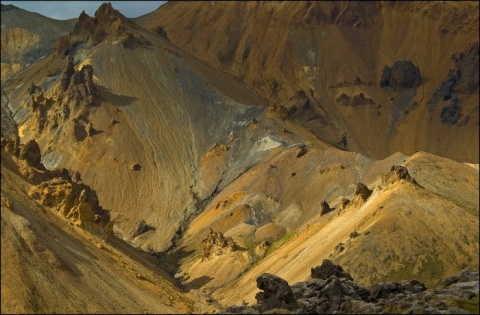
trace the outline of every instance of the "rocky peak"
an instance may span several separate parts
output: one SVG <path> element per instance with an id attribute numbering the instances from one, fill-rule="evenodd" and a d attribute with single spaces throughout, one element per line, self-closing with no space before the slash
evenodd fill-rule
<path id="1" fill-rule="evenodd" d="M 105 40 L 109 36 L 119 37 L 125 41 L 130 40 L 134 37 L 132 31 L 131 24 L 126 17 L 122 15 L 119 11 L 114 9 L 109 2 L 101 5 L 95 13 L 95 17 L 91 17 L 82 11 L 75 26 L 73 31 L 59 39 L 56 44 L 54 50 L 57 56 L 72 54 L 72 51 L 75 50 L 78 44 L 84 42 L 89 43 L 89 45 L 94 46 Z"/>
<path id="2" fill-rule="evenodd" d="M 99 7 L 95 13 L 95 17 L 97 20 L 99 25 L 107 25 L 119 20 L 126 20 L 126 17 L 119 12 L 119 11 L 114 9 L 111 4 L 110 2 L 105 2 L 107 3 L 104 3 Z"/>

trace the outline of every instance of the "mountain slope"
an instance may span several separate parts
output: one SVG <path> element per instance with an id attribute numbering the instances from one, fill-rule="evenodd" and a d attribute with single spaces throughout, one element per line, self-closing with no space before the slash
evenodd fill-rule
<path id="1" fill-rule="evenodd" d="M 47 56 L 52 50 L 54 44 L 59 37 L 69 32 L 75 23 L 74 19 L 62 21 L 51 19 L 36 13 L 30 12 L 11 5 L 2 5 L 1 6 L 2 27 L 1 38 L 1 74 L 2 81 L 13 74 L 18 72 L 29 66 L 41 58 Z"/>
<path id="2" fill-rule="evenodd" d="M 478 3 L 429 2 L 221 2 L 188 4 L 177 2 L 169 3 L 135 21 L 156 32 L 186 51 L 193 51 L 198 58 L 233 75 L 263 96 L 275 110 L 284 106 L 283 114 L 314 131 L 317 137 L 336 146 L 363 153 L 374 158 L 384 158 L 397 151 L 409 154 L 422 150 L 464 162 L 478 162 Z M 386 67 L 394 68 L 395 62 L 410 61 L 419 69 L 420 86 L 380 86 Z M 463 74 L 454 78 L 453 94 L 440 100 L 438 96 L 445 92 L 450 69 Z M 398 77 L 405 75 L 405 80 L 413 74 L 405 68 L 399 71 Z M 471 81 L 471 88 L 465 88 L 464 81 Z M 474 145 L 463 145 L 470 140 Z"/>
<path id="3" fill-rule="evenodd" d="M 417 278 L 432 287 L 465 267 L 478 268 L 478 163 L 478 145 L 470 142 L 478 138 L 478 95 L 474 94 L 478 44 L 465 45 L 477 32 L 471 19 L 473 4 L 425 4 L 292 2 L 242 3 L 214 2 L 210 5 L 171 3 L 139 19 L 127 19 L 107 2 L 91 17 L 82 12 L 71 32 L 59 38 L 49 55 L 11 77 L 2 87 L 2 256 L 14 265 L 25 255 L 27 268 L 8 268 L 2 262 L 2 310 L 78 312 L 92 298 L 89 312 L 104 312 L 109 307 L 116 312 L 177 312 L 218 311 L 218 305 L 205 292 L 227 305 L 254 301 L 256 276 L 269 271 L 291 282 L 303 281 L 325 257 L 339 263 L 363 286 L 391 280 Z M 83 194 L 65 194 L 50 187 L 64 183 L 95 192 L 93 209 L 109 211 L 108 222 L 86 211 Z M 85 216 L 104 225 L 105 242 L 76 226 Z M 465 17 L 454 20 L 445 33 L 442 7 Z M 52 215 L 48 197 L 53 193 L 64 217 Z M 438 44 L 439 51 L 429 58 L 418 43 Z M 236 40 L 252 42 L 242 62 Z M 24 158 L 33 156 L 23 148 L 33 147 L 34 168 L 26 168 Z M 75 297 L 75 304 L 59 303 L 60 293 Z M 68 287 L 73 275 L 79 277 L 80 289 Z M 111 294 L 112 298 L 107 308 L 98 301 Z M 393 40 L 390 32 L 404 35 L 405 41 Z M 452 42 L 446 49 L 437 33 Z M 185 30 L 173 28 L 174 16 Z M 195 27 L 207 16 L 209 26 Z M 45 181 L 46 173 L 62 178 Z M 39 279 L 37 272 L 46 276 L 45 287 Z M 15 287 L 14 277 L 22 278 L 20 287 Z M 360 39 L 372 38 L 370 48 Z M 224 42 L 222 32 L 232 35 Z M 156 296 L 166 291 L 157 304 Z"/>

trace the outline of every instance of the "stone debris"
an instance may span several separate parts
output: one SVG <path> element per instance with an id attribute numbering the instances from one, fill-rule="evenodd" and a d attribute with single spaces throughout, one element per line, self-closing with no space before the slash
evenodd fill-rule
<path id="1" fill-rule="evenodd" d="M 281 278 L 272 274 L 264 273 L 257 278 L 257 287 L 263 291 L 256 294 L 257 304 L 253 305 L 230 306 L 226 308 L 226 313 L 253 314 L 380 314 L 396 313 L 411 314 L 469 314 L 468 310 L 460 308 L 458 301 L 473 304 L 474 300 L 470 300 L 476 297 L 478 305 L 479 283 L 479 271 L 464 270 L 459 275 L 445 279 L 442 283 L 442 287 L 429 290 L 420 282 L 416 280 L 406 280 L 398 282 L 385 282 L 377 284 L 369 289 L 355 283 L 349 273 L 344 271 L 341 267 L 328 260 L 324 260 L 322 265 L 312 268 L 312 279 L 289 286 L 287 282 Z"/>

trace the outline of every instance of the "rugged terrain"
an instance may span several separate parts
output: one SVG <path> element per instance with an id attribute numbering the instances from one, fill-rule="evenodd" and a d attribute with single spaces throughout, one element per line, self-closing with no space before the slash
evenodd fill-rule
<path id="1" fill-rule="evenodd" d="M 191 3 L 173 2 L 137 19 L 127 19 L 107 2 L 91 17 L 82 12 L 74 22 L 31 19 L 23 32 L 33 32 L 36 24 L 52 29 L 37 50 L 29 50 L 30 41 L 23 41 L 14 52 L 3 40 L 16 26 L 19 17 L 29 18 L 32 13 L 2 5 L 2 41 L 2 312 L 215 312 L 235 304 L 259 302 L 255 281 L 263 273 L 275 274 L 290 283 L 307 281 L 313 268 L 327 259 L 341 265 L 361 287 L 370 288 L 380 283 L 416 279 L 431 290 L 464 269 L 478 269 L 479 236 L 478 101 L 478 4 L 465 2 L 402 3 L 286 2 L 227 2 Z M 469 303 L 478 297 L 478 289 L 461 300 Z M 12 63 L 22 64 L 21 70 L 12 72 Z M 71 23 L 66 32 L 54 28 Z"/>

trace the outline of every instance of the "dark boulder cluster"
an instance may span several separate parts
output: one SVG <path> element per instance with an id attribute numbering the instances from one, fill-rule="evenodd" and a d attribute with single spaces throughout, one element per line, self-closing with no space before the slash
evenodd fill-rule
<path id="1" fill-rule="evenodd" d="M 324 259 L 323 264 L 312 269 L 312 279 L 290 286 L 284 279 L 268 273 L 260 275 L 257 279 L 257 287 L 264 292 L 258 292 L 256 296 L 257 304 L 251 305 L 231 306 L 226 309 L 226 313 L 259 314 L 347 314 L 400 313 L 406 314 L 415 313 L 427 314 L 442 313 L 470 313 L 467 309 L 461 309 L 455 301 L 463 300 L 467 301 L 478 296 L 479 271 L 463 271 L 460 275 L 444 280 L 443 287 L 431 290 L 427 290 L 423 284 L 416 280 L 409 280 L 397 282 L 385 282 L 377 284 L 369 289 L 355 283 L 349 273 L 344 271 L 342 267 Z"/>
<path id="2" fill-rule="evenodd" d="M 392 68 L 385 66 L 379 83 L 379 87 L 391 87 L 396 90 L 399 91 L 418 87 L 421 83 L 421 77 L 419 68 L 413 64 L 413 62 L 409 60 L 403 61 L 396 61 Z"/>
<path id="3" fill-rule="evenodd" d="M 460 122 L 460 104 L 461 102 L 456 93 L 465 93 L 470 94 L 478 91 L 479 87 L 479 42 L 477 41 L 468 45 L 464 51 L 456 54 L 452 55 L 452 59 L 455 63 L 454 69 L 450 69 L 447 74 L 447 77 L 434 92 L 431 98 L 427 103 L 427 108 L 431 111 L 435 110 L 438 102 L 450 100 L 449 104 L 443 107 L 440 116 L 441 122 L 447 125 L 454 125 L 458 123 L 458 126 L 468 123 L 469 117 L 468 115 Z"/>

